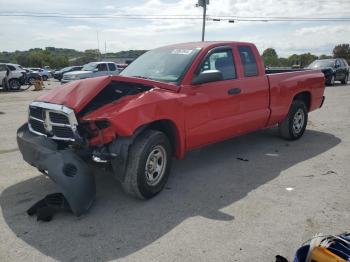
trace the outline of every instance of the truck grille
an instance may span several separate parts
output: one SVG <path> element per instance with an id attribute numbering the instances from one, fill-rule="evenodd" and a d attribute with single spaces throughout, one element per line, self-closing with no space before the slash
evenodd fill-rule
<path id="1" fill-rule="evenodd" d="M 29 108 L 29 116 L 28 123 L 30 131 L 39 135 L 43 135 L 58 140 L 75 141 L 75 133 L 77 129 L 77 121 L 75 117 L 74 111 L 64 106 L 60 105 L 53 104 L 41 102 L 32 102 Z"/>

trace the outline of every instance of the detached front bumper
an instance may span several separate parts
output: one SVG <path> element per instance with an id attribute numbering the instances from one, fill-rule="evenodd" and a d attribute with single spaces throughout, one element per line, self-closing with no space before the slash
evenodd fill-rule
<path id="1" fill-rule="evenodd" d="M 17 130 L 17 141 L 20 152 L 22 153 L 23 159 L 31 165 L 45 172 L 57 185 L 67 200 L 73 212 L 77 216 L 79 216 L 87 211 L 91 207 L 96 195 L 96 189 L 94 177 L 87 164 L 71 149 L 58 150 L 57 144 L 47 137 L 33 134 L 29 131 L 27 122 Z"/>

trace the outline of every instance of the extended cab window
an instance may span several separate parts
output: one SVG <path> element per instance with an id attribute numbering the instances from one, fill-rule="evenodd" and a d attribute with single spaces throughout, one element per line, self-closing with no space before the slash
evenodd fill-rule
<path id="1" fill-rule="evenodd" d="M 224 50 L 216 51 L 209 55 L 205 60 L 202 65 L 200 69 L 200 73 L 201 72 L 208 70 L 219 70 L 223 75 L 223 80 L 235 79 L 236 77 L 236 73 L 235 64 L 233 58 L 232 50 L 230 49 L 226 49 L 228 50 Z"/>
<path id="2" fill-rule="evenodd" d="M 107 64 L 98 64 L 97 67 L 98 71 L 108 71 L 107 68 Z"/>
<path id="3" fill-rule="evenodd" d="M 250 47 L 248 46 L 239 46 L 238 49 L 240 56 L 241 62 L 243 66 L 244 72 L 244 76 L 249 77 L 258 75 L 257 63 L 256 62 L 255 57 Z"/>
<path id="4" fill-rule="evenodd" d="M 110 71 L 116 71 L 117 68 L 116 68 L 115 64 L 111 63 L 108 64 L 109 70 Z"/>
<path id="5" fill-rule="evenodd" d="M 0 65 L 0 71 L 6 71 L 7 70 L 5 65 L 1 64 L 3 65 Z"/>

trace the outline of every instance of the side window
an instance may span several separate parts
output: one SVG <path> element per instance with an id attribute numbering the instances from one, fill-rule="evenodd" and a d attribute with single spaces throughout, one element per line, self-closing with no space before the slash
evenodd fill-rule
<path id="1" fill-rule="evenodd" d="M 98 64 L 97 67 L 98 71 L 108 71 L 107 68 L 107 64 Z"/>
<path id="2" fill-rule="evenodd" d="M 0 71 L 6 71 L 6 65 L 2 64 L 0 64 Z"/>
<path id="3" fill-rule="evenodd" d="M 117 68 L 116 68 L 115 64 L 111 63 L 108 64 L 109 70 L 110 71 L 116 71 Z"/>
<path id="4" fill-rule="evenodd" d="M 344 66 L 347 67 L 348 67 L 348 63 L 347 62 L 344 58 L 343 60 Z"/>
<path id="5" fill-rule="evenodd" d="M 10 65 L 8 65 L 8 67 L 11 71 L 15 71 L 16 69 L 14 66 Z"/>
<path id="6" fill-rule="evenodd" d="M 201 66 L 200 71 L 201 72 L 208 70 L 220 70 L 223 75 L 223 80 L 235 79 L 236 77 L 236 71 L 235 64 L 233 58 L 232 50 L 230 49 L 226 49 L 228 50 L 222 50 L 214 52 L 208 56 Z"/>
<path id="7" fill-rule="evenodd" d="M 249 77 L 258 75 L 258 70 L 257 65 L 254 54 L 249 46 L 239 46 L 238 49 L 240 56 L 241 62 L 243 66 L 244 72 L 244 76 Z"/>

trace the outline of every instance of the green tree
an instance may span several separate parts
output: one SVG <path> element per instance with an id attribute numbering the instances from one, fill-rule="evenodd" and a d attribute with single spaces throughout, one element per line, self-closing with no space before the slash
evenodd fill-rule
<path id="1" fill-rule="evenodd" d="M 350 64 L 350 45 L 348 44 L 340 44 L 336 46 L 335 46 L 333 50 L 333 54 L 334 58 L 342 58 L 346 59 L 349 64 Z"/>
<path id="2" fill-rule="evenodd" d="M 323 54 L 319 56 L 319 59 L 328 59 L 332 58 L 332 56 Z"/>
<path id="3" fill-rule="evenodd" d="M 296 67 L 299 66 L 297 67 L 301 66 L 300 55 L 294 54 L 288 57 L 288 66 Z"/>
<path id="4" fill-rule="evenodd" d="M 268 48 L 264 50 L 262 55 L 265 65 L 266 66 L 270 66 L 268 67 L 275 66 L 279 66 L 279 62 L 277 52 L 272 48 Z"/>
<path id="5" fill-rule="evenodd" d="M 300 55 L 300 66 L 303 67 L 307 66 L 312 62 L 315 60 L 319 59 L 318 58 L 317 56 L 310 53 L 305 53 Z"/>

